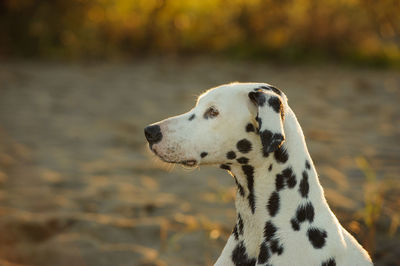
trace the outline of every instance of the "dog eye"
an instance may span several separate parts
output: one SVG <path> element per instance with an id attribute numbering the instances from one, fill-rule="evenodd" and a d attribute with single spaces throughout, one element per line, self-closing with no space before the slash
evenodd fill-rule
<path id="1" fill-rule="evenodd" d="M 213 107 L 208 108 L 204 114 L 203 117 L 206 119 L 210 118 L 214 118 L 214 117 L 218 116 L 219 112 L 218 111 L 215 107 L 211 106 Z"/>

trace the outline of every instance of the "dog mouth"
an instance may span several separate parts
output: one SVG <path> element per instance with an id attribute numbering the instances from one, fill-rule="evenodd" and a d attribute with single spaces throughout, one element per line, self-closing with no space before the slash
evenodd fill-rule
<path id="1" fill-rule="evenodd" d="M 156 155 L 163 161 L 167 163 L 181 164 L 182 165 L 190 167 L 195 167 L 197 164 L 198 163 L 197 160 L 194 159 L 182 160 L 181 161 L 173 160 L 168 159 L 158 153 L 157 150 L 152 147 L 151 148 L 151 149 L 155 155 Z"/>
<path id="2" fill-rule="evenodd" d="M 197 165 L 197 161 L 193 159 L 194 160 L 185 160 L 178 163 L 185 165 L 186 166 L 193 167 Z"/>

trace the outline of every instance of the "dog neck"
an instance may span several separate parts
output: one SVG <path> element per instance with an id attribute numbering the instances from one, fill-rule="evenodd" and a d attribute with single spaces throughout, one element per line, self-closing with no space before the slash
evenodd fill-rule
<path id="1" fill-rule="evenodd" d="M 281 234 L 290 234 L 299 229 L 307 219 L 310 223 L 316 214 L 321 214 L 320 209 L 329 209 L 323 195 L 323 191 L 320 185 L 313 165 L 305 144 L 305 140 L 294 114 L 290 110 L 286 115 L 284 126 L 286 134 L 286 140 L 280 149 L 270 154 L 266 158 L 257 148 L 248 154 L 249 160 L 246 164 L 231 164 L 230 173 L 234 177 L 237 187 L 236 202 L 237 218 L 235 227 L 216 265 L 231 264 L 231 261 L 239 260 L 243 263 L 263 262 L 262 254 L 263 246 L 271 256 L 275 253 L 280 255 L 284 248 L 274 234 L 278 229 Z"/>

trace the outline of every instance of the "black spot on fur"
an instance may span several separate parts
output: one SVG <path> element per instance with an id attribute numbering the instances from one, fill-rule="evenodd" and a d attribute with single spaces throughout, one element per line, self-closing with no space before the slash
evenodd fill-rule
<path id="1" fill-rule="evenodd" d="M 240 235 L 243 235 L 243 228 L 244 226 L 243 221 L 239 212 L 238 217 L 238 231 Z"/>
<path id="2" fill-rule="evenodd" d="M 273 109 L 276 113 L 280 113 L 282 110 L 282 104 L 279 98 L 277 97 L 270 97 L 270 99 L 268 101 L 269 104 Z"/>
<path id="3" fill-rule="evenodd" d="M 254 128 L 253 124 L 249 123 L 246 125 L 246 132 L 255 132 L 255 128 Z"/>
<path id="4" fill-rule="evenodd" d="M 271 163 L 268 169 L 268 171 L 271 171 L 272 169 L 272 165 Z"/>
<path id="5" fill-rule="evenodd" d="M 200 154 L 201 158 L 207 157 L 206 156 L 209 154 L 207 152 L 203 152 Z"/>
<path id="6" fill-rule="evenodd" d="M 251 152 L 252 146 L 251 142 L 246 139 L 243 139 L 239 141 L 236 146 L 237 146 L 238 150 L 243 153 L 248 153 L 250 150 Z"/>
<path id="7" fill-rule="evenodd" d="M 296 217 L 299 222 L 303 222 L 307 219 L 310 223 L 313 222 L 314 216 L 314 209 L 311 203 L 309 202 L 308 202 L 304 205 L 300 205 L 297 209 L 296 213 Z"/>
<path id="8" fill-rule="evenodd" d="M 264 92 L 260 91 L 252 91 L 248 93 L 248 96 L 252 102 L 258 106 L 262 107 L 265 103 L 266 102 L 266 98 Z"/>
<path id="9" fill-rule="evenodd" d="M 274 156 L 277 161 L 277 162 L 281 163 L 285 163 L 288 159 L 288 154 L 285 147 L 283 146 L 285 145 L 281 145 L 274 153 Z"/>
<path id="10" fill-rule="evenodd" d="M 276 175 L 275 186 L 276 184 L 276 190 L 278 191 L 284 188 L 286 184 L 289 188 L 294 188 L 297 183 L 296 178 L 296 177 L 290 167 L 285 169 L 281 172 L 282 173 Z"/>
<path id="11" fill-rule="evenodd" d="M 275 190 L 271 195 L 268 201 L 267 208 L 271 216 L 275 216 L 277 213 L 280 207 L 280 199 L 279 195 Z"/>
<path id="12" fill-rule="evenodd" d="M 238 158 L 237 161 L 241 164 L 247 164 L 249 161 L 249 159 L 245 157 L 240 157 L 242 158 Z"/>
<path id="13" fill-rule="evenodd" d="M 325 240 L 327 236 L 327 232 L 325 230 L 316 228 L 314 227 L 310 227 L 307 232 L 308 237 L 310 241 L 314 248 L 318 249 L 322 248 L 325 244 L 326 240 Z"/>
<path id="14" fill-rule="evenodd" d="M 272 253 L 277 253 L 275 254 L 281 255 L 283 252 L 283 245 L 279 243 L 279 240 L 278 239 L 274 239 L 270 241 L 270 246 Z"/>
<path id="15" fill-rule="evenodd" d="M 235 248 L 232 253 L 231 258 L 233 262 L 236 266 L 254 266 L 256 262 L 256 259 L 254 258 L 249 258 L 247 254 L 246 249 L 244 245 L 243 241 L 240 241 Z"/>
<path id="16" fill-rule="evenodd" d="M 287 184 L 289 188 L 294 188 L 296 185 L 297 184 L 296 177 L 291 168 L 289 167 L 282 171 L 282 175 L 285 177 L 286 183 Z"/>
<path id="17" fill-rule="evenodd" d="M 191 121 L 195 118 L 195 114 L 192 114 L 189 118 L 188 120 Z"/>
<path id="18" fill-rule="evenodd" d="M 222 169 L 229 170 L 230 172 L 231 168 L 230 166 L 225 164 L 221 164 L 220 167 Z"/>
<path id="19" fill-rule="evenodd" d="M 278 89 L 278 88 L 271 86 L 270 85 L 271 90 L 278 94 L 278 95 L 282 96 L 282 94 L 281 90 Z"/>
<path id="20" fill-rule="evenodd" d="M 263 147 L 265 148 L 271 144 L 269 143 L 272 143 L 273 138 L 273 134 L 272 132 L 268 130 L 265 130 L 261 132 L 260 135 Z M 269 151 L 267 152 L 265 153 L 267 153 L 271 152 Z"/>
<path id="21" fill-rule="evenodd" d="M 323 262 L 322 262 L 321 266 L 336 266 L 336 262 L 334 258 L 329 258 L 329 259 Z"/>
<path id="22" fill-rule="evenodd" d="M 309 161 L 307 160 L 306 159 L 305 165 L 306 169 L 310 169 L 311 166 L 310 165 Z"/>
<path id="23" fill-rule="evenodd" d="M 302 197 L 306 198 L 307 197 L 308 197 L 309 190 L 308 175 L 306 171 L 303 171 L 302 176 L 303 174 L 303 177 L 300 183 L 299 187 L 299 191 Z"/>
<path id="24" fill-rule="evenodd" d="M 255 91 L 259 89 L 269 90 L 272 91 L 281 96 L 282 94 L 282 92 L 277 88 L 273 86 L 269 85 L 270 86 L 262 86 L 259 88 L 254 89 Z"/>
<path id="25" fill-rule="evenodd" d="M 238 233 L 237 224 L 235 224 L 234 228 L 232 233 L 233 233 L 235 239 L 238 240 L 239 236 Z"/>
<path id="26" fill-rule="evenodd" d="M 284 140 L 284 136 L 282 134 L 278 133 L 272 133 L 272 132 L 268 130 L 263 130 L 265 131 L 260 132 L 260 136 L 262 144 L 264 155 L 266 157 L 268 156 L 270 152 L 273 152 L 277 150 L 281 145 Z"/>
<path id="27" fill-rule="evenodd" d="M 238 188 L 238 190 L 241 196 L 244 197 L 245 195 L 244 189 L 240 183 L 238 181 L 236 177 L 237 176 L 234 176 L 235 182 Z"/>
<path id="28" fill-rule="evenodd" d="M 254 214 L 255 210 L 255 204 L 254 185 L 254 167 L 250 165 L 242 165 L 242 169 L 245 174 L 247 178 L 247 182 L 249 193 L 248 198 L 249 204 L 251 208 L 252 213 Z"/>
<path id="29" fill-rule="evenodd" d="M 266 241 L 269 241 L 274 237 L 277 230 L 277 228 L 269 221 L 267 221 L 264 228 L 264 236 Z"/>
<path id="30" fill-rule="evenodd" d="M 300 226 L 297 220 L 293 218 L 292 220 L 291 218 L 291 222 L 290 220 L 293 229 L 294 231 L 298 231 L 300 230 Z"/>
<path id="31" fill-rule="evenodd" d="M 254 167 L 251 165 L 243 165 L 242 168 L 243 172 L 245 173 L 247 177 L 253 177 L 254 173 Z"/>
<path id="32" fill-rule="evenodd" d="M 236 155 L 234 151 L 229 151 L 226 155 L 227 158 L 230 159 L 235 159 L 236 157 Z"/>
<path id="33" fill-rule="evenodd" d="M 258 123 L 258 133 L 259 131 L 262 126 L 262 120 L 258 115 L 257 113 L 256 120 Z"/>
<path id="34" fill-rule="evenodd" d="M 270 252 L 266 242 L 263 242 L 260 247 L 260 249 L 257 263 L 260 264 L 264 264 L 269 260 L 270 256 Z"/>
<path id="35" fill-rule="evenodd" d="M 284 176 L 281 174 L 277 174 L 276 177 L 275 181 L 276 191 L 279 191 L 285 187 L 285 183 Z"/>
<path id="36" fill-rule="evenodd" d="M 262 151 L 263 157 L 267 158 L 268 157 L 270 153 L 265 152 L 265 151 L 263 148 Z"/>

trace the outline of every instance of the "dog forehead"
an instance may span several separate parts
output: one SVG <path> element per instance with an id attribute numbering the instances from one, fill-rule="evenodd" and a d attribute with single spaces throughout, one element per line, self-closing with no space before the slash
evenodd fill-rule
<path id="1" fill-rule="evenodd" d="M 266 83 L 229 83 L 231 84 L 226 84 L 215 87 L 208 90 L 198 97 L 196 104 L 196 108 L 205 108 L 213 106 L 219 109 L 223 109 L 232 111 L 240 111 L 240 109 L 247 107 L 248 110 L 252 110 L 256 107 L 250 100 L 249 96 L 249 92 L 252 92 L 260 90 L 263 91 L 268 98 L 273 97 L 271 98 L 278 99 L 282 103 L 284 107 L 287 106 L 287 99 L 285 94 L 281 91 L 270 85 Z"/>
<path id="2" fill-rule="evenodd" d="M 219 86 L 214 88 L 212 88 L 200 95 L 198 99 L 198 103 L 206 103 L 211 102 L 220 103 L 229 102 L 236 99 L 236 101 L 241 101 L 242 99 L 246 100 L 247 94 L 249 90 L 253 87 L 248 86 L 244 86 L 244 84 L 238 83 L 231 83 L 233 84 L 228 84 Z"/>

